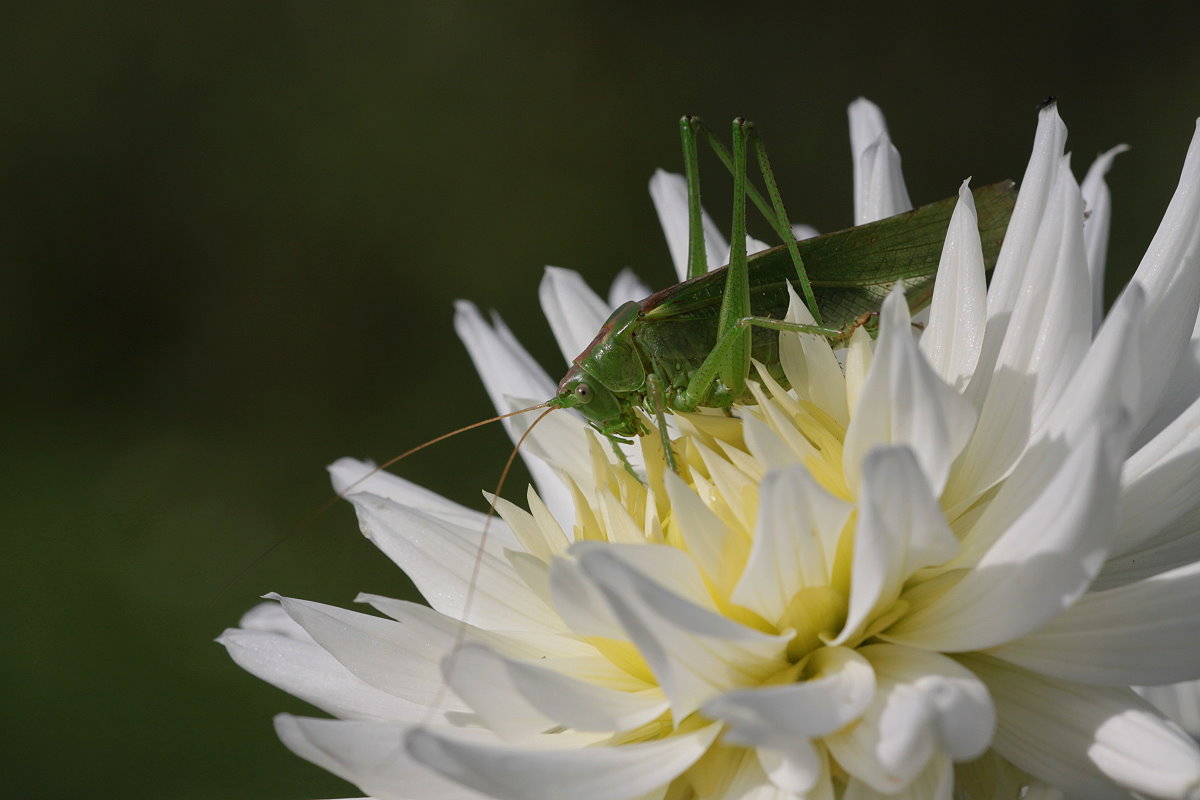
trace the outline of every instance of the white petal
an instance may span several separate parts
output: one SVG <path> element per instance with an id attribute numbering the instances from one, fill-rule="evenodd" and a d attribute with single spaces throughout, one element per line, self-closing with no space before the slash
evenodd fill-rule
<path id="1" fill-rule="evenodd" d="M 850 418 L 853 419 L 857 411 L 857 406 L 866 377 L 869 373 L 873 355 L 873 346 L 872 341 L 864 326 L 858 326 L 848 341 L 845 358 L 845 374 L 846 404 Z"/>
<path id="2" fill-rule="evenodd" d="M 947 493 L 951 503 L 965 502 L 980 495 L 1008 473 L 1059 398 L 1090 345 L 1092 333 L 1090 285 L 1082 237 L 1082 198 L 1065 160 L 1060 164 L 1054 190 L 1030 254 L 1025 279 L 1039 290 L 1023 291 L 1013 309 L 980 412 L 975 434 L 958 463 Z M 980 369 L 989 369 L 985 357 L 990 329 L 981 354 Z M 967 394 L 977 397 L 974 378 Z M 989 309 L 995 286 L 995 277 L 989 295 Z"/>
<path id="3" fill-rule="evenodd" d="M 405 747 L 414 758 L 450 779 L 502 800 L 561 800 L 566 789 L 572 800 L 623 800 L 667 783 L 696 761 L 706 750 L 721 728 L 711 724 L 692 733 L 675 735 L 664 739 L 616 747 L 596 747 L 548 750 L 480 745 L 449 738 L 424 729 L 415 729 L 405 737 Z"/>
<path id="4" fill-rule="evenodd" d="M 362 681 L 389 694 L 426 707 L 444 695 L 444 686 L 439 661 L 452 647 L 457 633 L 449 627 L 455 623 L 432 615 L 421 621 L 415 620 L 408 625 L 323 604 L 289 598 L 279 598 L 288 613 L 326 650 Z M 446 697 L 444 704 L 448 711 L 466 710 L 454 697 Z"/>
<path id="5" fill-rule="evenodd" d="M 816 651 L 806 666 L 808 677 L 798 682 L 724 692 L 703 706 L 704 715 L 727 723 L 726 741 L 742 745 L 776 747 L 796 737 L 813 738 L 834 732 L 851 723 L 867 708 L 876 690 L 875 675 L 868 660 L 852 649 L 841 647 L 825 647 Z"/>
<path id="6" fill-rule="evenodd" d="M 731 597 L 734 602 L 757 613 L 770 623 L 779 620 L 796 594 L 804 588 L 826 586 L 832 582 L 832 571 L 838 539 L 852 509 L 850 505 L 822 489 L 803 465 L 769 471 L 761 483 L 759 499 L 760 505 L 751 552 L 740 580 Z"/>
<path id="7" fill-rule="evenodd" d="M 604 548 L 591 548 L 580 555 L 580 568 L 599 588 L 630 639 L 636 646 L 671 701 L 672 713 L 678 722 L 720 692 L 738 686 L 753 685 L 786 666 L 783 657 L 789 635 L 771 636 L 744 626 L 670 591 L 631 567 Z"/>
<path id="8" fill-rule="evenodd" d="M 939 264 L 928 324 L 920 340 L 920 346 L 935 374 L 959 391 L 967 384 L 977 364 L 986 322 L 986 278 L 976 210 L 968 182 L 964 181 L 959 191 L 959 199 L 951 218 Z"/>
<path id="9" fill-rule="evenodd" d="M 895 793 L 879 794 L 866 782 L 853 777 L 848 781 L 843 800 L 950 800 L 955 786 L 954 771 L 949 759 L 940 754 L 935 754 L 924 769 L 902 789 Z"/>
<path id="10" fill-rule="evenodd" d="M 826 738 L 826 743 L 843 768 L 881 793 L 891 793 L 907 786 L 932 762 L 946 757 L 961 761 L 972 760 L 986 751 L 994 730 L 995 714 L 986 687 L 970 671 L 942 655 L 887 645 L 873 645 L 859 650 L 874 669 L 879 686 L 869 708 L 857 724 Z"/>
<path id="11" fill-rule="evenodd" d="M 1200 519 L 1194 512 L 1163 532 L 1165 536 L 1159 537 L 1119 556 L 1111 557 L 1105 564 L 1103 569 L 1090 588 L 1094 591 L 1111 589 L 1149 578 L 1182 565 L 1200 561 Z"/>
<path id="12" fill-rule="evenodd" d="M 1074 796 L 1093 798 L 1128 798 L 1110 780 L 1128 790 L 1156 798 L 1194 798 L 1200 795 L 1200 749 L 1186 734 L 1159 716 L 1151 706 L 1127 689 L 1088 686 L 1043 676 L 981 656 L 963 657 L 962 662 L 988 684 L 1000 720 L 992 748 L 1023 769 Z"/>
<path id="13" fill-rule="evenodd" d="M 900 164 L 900 155 L 888 136 L 882 114 L 876 105 L 860 97 L 850 105 L 849 112 L 854 173 L 855 225 L 860 225 L 904 212 L 912 208 L 904 182 Z"/>
<path id="14" fill-rule="evenodd" d="M 662 475 L 680 536 L 688 552 L 704 575 L 718 586 L 725 585 L 724 575 L 730 568 L 729 550 L 733 545 L 731 530 L 678 475 L 668 470 Z"/>
<path id="15" fill-rule="evenodd" d="M 404 506 L 424 512 L 472 530 L 482 531 L 488 515 L 450 501 L 438 494 L 402 478 L 376 468 L 375 464 L 351 458 L 341 458 L 328 467 L 333 487 L 337 494 L 342 495 L 363 492 L 382 497 Z M 491 530 L 495 532 L 497 541 L 512 547 L 514 543 L 504 525 L 496 526 L 494 522 Z"/>
<path id="16" fill-rule="evenodd" d="M 475 306 L 464 300 L 455 303 L 455 329 L 465 346 L 498 413 L 507 413 L 515 409 L 508 399 L 512 397 L 548 399 L 555 393 L 556 384 L 520 345 L 500 319 L 494 315 L 492 326 L 486 323 Z M 568 527 L 574 523 L 573 502 L 570 493 L 552 469 L 540 459 L 523 452 L 523 459 L 531 473 L 540 495 L 556 518 Z M 501 421 L 514 443 L 521 433 L 510 418 Z"/>
<path id="17" fill-rule="evenodd" d="M 910 331 L 909 314 L 901 286 L 898 282 L 885 301 L 881 310 L 879 335 L 873 359 L 860 395 L 859 403 L 846 434 L 843 463 L 846 480 L 852 490 L 858 486 L 861 463 L 869 450 L 879 445 L 906 445 L 912 450 L 935 495 L 940 495 L 954 460 L 969 439 L 975 419 L 975 411 L 969 402 L 939 379 L 921 353 Z"/>
<path id="18" fill-rule="evenodd" d="M 1117 536 L 1114 542 L 1114 554 L 1119 556 L 1144 547 L 1150 547 L 1178 536 L 1171 529 L 1177 522 L 1196 530 L 1200 525 L 1187 524 L 1200 508 L 1200 495 L 1196 490 L 1200 477 L 1200 401 L 1197 401 L 1126 461 L 1122 476 L 1122 498 Z"/>
<path id="19" fill-rule="evenodd" d="M 609 308 L 614 309 L 626 302 L 633 301 L 639 301 L 649 296 L 653 291 L 629 268 L 625 268 L 620 271 L 610 287 L 608 298 Z"/>
<path id="20" fill-rule="evenodd" d="M 1138 693 L 1194 737 L 1200 737 L 1200 680 L 1193 680 L 1166 686 L 1134 687 Z"/>
<path id="21" fill-rule="evenodd" d="M 793 236 L 797 241 L 816 237 L 820 235 L 820 231 L 811 225 L 804 224 L 792 223 L 791 228 Z"/>
<path id="22" fill-rule="evenodd" d="M 687 182 L 684 176 L 657 169 L 649 184 L 651 197 L 663 229 L 675 268 L 680 281 L 687 279 L 687 265 L 689 241 L 687 193 Z M 706 212 L 702 213 L 707 262 L 710 269 L 724 264 L 730 247 Z"/>
<path id="23" fill-rule="evenodd" d="M 577 563 L 565 558 L 556 558 L 550 564 L 550 584 L 555 609 L 573 632 L 579 635 L 600 637 L 619 640 L 624 638 L 624 632 L 601 592 L 583 573 Z"/>
<path id="24" fill-rule="evenodd" d="M 996 362 L 1005 339 L 1015 305 L 1023 287 L 1027 285 L 1047 286 L 1049 281 L 1029 282 L 1026 275 L 1031 250 L 1041 227 L 1056 179 L 1067 133 L 1053 103 L 1041 109 L 1032 152 L 989 286 L 988 297 L 988 317 L 978 363 L 968 386 L 967 395 L 977 407 L 982 407 L 996 370 Z"/>
<path id="25" fill-rule="evenodd" d="M 539 298 L 541 306 L 565 360 L 568 364 L 585 349 L 594 338 L 609 315 L 611 310 L 601 298 L 588 286 L 577 272 L 548 265 L 539 287 Z"/>
<path id="26" fill-rule="evenodd" d="M 292 619 L 278 602 L 270 601 L 264 601 L 249 609 L 241 618 L 238 623 L 240 628 L 251 631 L 275 634 L 306 643 L 313 643 L 312 637 L 298 624 Z"/>
<path id="27" fill-rule="evenodd" d="M 1131 282 L 1145 289 L 1147 301 L 1143 319 L 1140 363 L 1143 385 L 1142 405 L 1135 412 L 1135 428 L 1140 428 L 1162 404 L 1176 413 L 1191 403 L 1192 396 L 1178 400 L 1167 393 L 1182 360 L 1187 357 L 1191 331 L 1186 330 L 1190 321 L 1195 326 L 1200 298 L 1200 122 L 1193 137 L 1176 191 L 1154 237 Z M 1136 441 L 1147 441 L 1173 418 L 1160 412 Z M 1123 294 L 1114 305 L 1124 302 Z"/>
<path id="28" fill-rule="evenodd" d="M 626 731 L 648 723 L 668 710 L 668 704 L 661 691 L 654 689 L 636 693 L 609 689 L 547 669 L 537 663 L 508 658 L 486 646 L 471 643 L 461 649 L 453 664 L 454 673 L 449 679 L 452 688 L 471 705 L 489 727 L 507 739 L 522 739 L 559 724 L 580 731 Z"/>
<path id="29" fill-rule="evenodd" d="M 993 273 L 988 295 L 988 329 L 985 340 L 984 353 L 991 346 L 998 347 L 1003 340 L 1004 328 L 1023 288 L 1031 284 L 1026 275 L 1032 250 L 1045 216 L 1059 172 L 1067 131 L 1058 113 L 1056 104 L 1049 104 L 1040 111 L 1032 153 L 1020 185 L 1020 190 Z M 996 354 L 992 351 L 992 361 L 983 361 L 989 368 Z"/>
<path id="30" fill-rule="evenodd" d="M 854 543 L 849 610 L 844 628 L 833 644 L 843 644 L 864 635 L 869 623 L 892 606 L 906 579 L 919 569 L 947 561 L 957 552 L 958 542 L 949 529 L 912 452 L 906 447 L 879 448 L 869 453 L 863 464 L 863 478 L 859 496 L 859 515 Z"/>
<path id="31" fill-rule="evenodd" d="M 405 725 L 314 719 L 280 715 L 275 720 L 277 734 L 285 745 L 296 754 L 360 787 L 378 800 L 483 800 L 483 795 L 447 780 L 411 758 L 403 747 L 403 736 L 409 726 Z"/>
<path id="32" fill-rule="evenodd" d="M 369 494 L 356 494 L 349 498 L 355 507 L 363 533 L 403 570 L 435 609 L 458 620 L 468 610 L 471 623 L 486 628 L 523 630 L 538 629 L 552 631 L 563 630 L 561 621 L 521 580 L 499 550 L 501 543 L 493 540 L 482 541 L 479 533 Z M 473 598 L 470 608 L 466 607 L 468 598 Z"/>
<path id="33" fill-rule="evenodd" d="M 1099 420 L 1109 418 L 1119 409 L 1136 409 L 1141 402 L 1145 388 L 1138 355 L 1141 333 L 1139 322 L 1145 306 L 1143 290 L 1135 284 L 1124 296 L 1125 301 L 1117 305 L 1105 320 L 1094 341 L 1033 439 L 1052 439 L 1054 446 L 1071 447 Z"/>
<path id="34" fill-rule="evenodd" d="M 860 225 L 886 218 L 912 209 L 912 204 L 906 189 L 902 171 L 900 153 L 885 132 L 862 152 L 860 174 L 866 177 L 860 193 L 856 193 L 856 207 L 855 224 Z"/>
<path id="35" fill-rule="evenodd" d="M 330 654 L 310 639 L 306 642 L 278 634 L 260 631 L 228 629 L 216 640 L 225 646 L 237 664 L 259 678 L 333 715 L 349 719 L 401 720 L 419 722 L 429 714 L 427 707 L 411 703 L 375 688 L 356 677 Z"/>
<path id="36" fill-rule="evenodd" d="M 800 398 L 809 400 L 827 413 L 843 427 L 850 421 L 843 373 L 828 339 L 822 336 L 803 334 L 781 333 L 779 338 L 780 360 L 785 375 Z M 785 320 L 801 324 L 815 324 L 812 315 L 789 283 L 789 307 Z"/>
<path id="37" fill-rule="evenodd" d="M 886 639 L 950 653 L 995 646 L 1034 630 L 1071 605 L 1085 591 L 1106 557 L 1113 529 L 1119 473 L 1129 435 L 1128 417 L 1123 422 L 1097 426 L 1073 451 L 1039 496 L 974 566 L 949 588 L 917 587 L 904 598 L 912 604 L 909 612 L 887 631 Z"/>
<path id="38" fill-rule="evenodd" d="M 758 748 L 763 765 L 772 775 L 772 780 L 793 792 L 803 794 L 813 789 L 827 772 L 827 764 L 811 740 L 849 725 L 867 706 L 875 690 L 874 674 L 866 660 L 848 648 L 823 648 L 815 653 L 809 664 L 812 677 L 797 683 L 727 692 L 705 705 L 704 716 L 726 722 L 723 742 Z"/>
<path id="39" fill-rule="evenodd" d="M 1084 237 L 1093 291 L 1093 315 L 1094 325 L 1097 329 L 1103 317 L 1104 279 L 1111 218 L 1111 195 L 1104 178 L 1111 166 L 1115 156 L 1128 150 L 1128 145 L 1119 145 L 1099 155 L 1090 167 L 1081 186 L 1087 217 L 1084 222 Z"/>
<path id="40" fill-rule="evenodd" d="M 1194 563 L 1138 582 L 1105 591 L 1088 593 L 1067 610 L 1033 633 L 990 651 L 992 655 L 1056 677 L 1107 685 L 1162 684 L 1200 677 L 1200 598 L 1200 563 Z"/>

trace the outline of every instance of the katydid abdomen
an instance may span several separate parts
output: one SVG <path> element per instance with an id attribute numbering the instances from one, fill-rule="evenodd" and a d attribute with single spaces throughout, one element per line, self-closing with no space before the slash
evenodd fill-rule
<path id="1" fill-rule="evenodd" d="M 633 408 L 651 406 L 655 380 L 667 407 L 686 410 L 695 405 L 721 408 L 737 402 L 753 402 L 748 389 L 726 385 L 719 377 L 707 383 L 703 393 L 680 399 L 702 364 L 721 343 L 720 315 L 730 268 L 723 267 L 618 308 L 561 382 L 553 404 L 578 407 L 598 430 L 609 435 L 630 436 L 643 431 Z M 799 241 L 797 246 L 821 313 L 823 327 L 845 337 L 864 316 L 875 312 L 896 282 L 903 282 L 910 307 L 914 312 L 929 304 L 946 232 L 958 197 L 951 197 L 884 220 Z M 796 268 L 786 245 L 750 256 L 747 262 L 751 317 L 783 320 L 790 302 L 789 284 L 800 292 Z M 1008 180 L 973 191 L 986 269 L 993 267 L 1016 199 L 1013 183 Z M 784 381 L 778 354 L 779 331 L 751 325 L 750 356 L 766 367 L 774 378 Z"/>

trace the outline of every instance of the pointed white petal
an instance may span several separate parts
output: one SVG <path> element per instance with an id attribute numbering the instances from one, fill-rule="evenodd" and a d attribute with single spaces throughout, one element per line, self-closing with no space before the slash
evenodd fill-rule
<path id="1" fill-rule="evenodd" d="M 860 178 L 857 169 L 860 155 L 882 134 L 887 132 L 885 119 L 878 105 L 863 97 L 859 97 L 848 105 L 848 114 L 852 160 L 856 167 L 855 176 L 856 186 Z"/>
<path id="2" fill-rule="evenodd" d="M 373 495 L 357 494 L 349 498 L 355 507 L 363 533 L 404 571 L 435 609 L 454 618 L 462 618 L 469 595 L 474 598 L 469 611 L 471 623 L 486 628 L 559 631 L 563 629 L 561 621 L 519 577 L 500 551 L 502 543 L 494 540 L 482 541 L 481 534 Z"/>
<path id="3" fill-rule="evenodd" d="M 333 715 L 348 719 L 400 720 L 418 722 L 430 713 L 425 706 L 414 704 L 375 688 L 357 678 L 330 654 L 310 639 L 306 642 L 275 633 L 261 631 L 228 629 L 216 640 L 226 647 L 235 662 L 253 675 Z"/>
<path id="4" fill-rule="evenodd" d="M 1098 328 L 1103 316 L 1104 279 L 1111 218 L 1111 194 L 1104 179 L 1117 155 L 1130 149 L 1127 145 L 1119 145 L 1099 155 L 1091 165 L 1081 186 L 1087 217 L 1084 222 L 1084 239 L 1093 291 L 1093 313 L 1094 327 Z"/>
<path id="5" fill-rule="evenodd" d="M 882 113 L 877 106 L 864 98 L 859 98 L 850 105 L 848 110 L 854 171 L 854 225 L 860 225 L 909 210 L 913 207 L 907 193 L 901 169 L 899 152 L 890 141 Z"/>
<path id="6" fill-rule="evenodd" d="M 1126 461 L 1122 476 L 1122 496 L 1117 536 L 1114 542 L 1114 554 L 1118 556 L 1174 538 L 1179 534 L 1171 529 L 1179 522 L 1193 529 L 1200 529 L 1193 519 L 1200 510 L 1200 496 L 1195 489 L 1200 483 L 1200 401 L 1197 401 Z"/>
<path id="7" fill-rule="evenodd" d="M 649 296 L 653 291 L 628 267 L 621 270 L 613 282 L 609 292 L 608 299 L 609 308 L 614 309 L 626 302 L 633 301 L 639 301 Z"/>
<path id="8" fill-rule="evenodd" d="M 1193 680 L 1165 686 L 1134 687 L 1138 694 L 1151 703 L 1173 721 L 1194 737 L 1200 737 L 1200 680 Z"/>
<path id="9" fill-rule="evenodd" d="M 1178 396 L 1174 380 L 1182 362 L 1190 357 L 1188 322 L 1195 326 L 1200 298 L 1200 125 L 1198 121 L 1177 188 L 1160 225 L 1131 282 L 1144 288 L 1147 299 L 1143 320 L 1140 362 L 1144 385 L 1142 405 L 1135 412 L 1135 428 L 1151 421 L 1137 439 L 1138 443 L 1148 440 L 1193 400 L 1194 396 Z M 1123 302 L 1123 296 L 1117 299 L 1116 304 Z"/>
<path id="10" fill-rule="evenodd" d="M 611 312 L 609 307 L 584 281 L 581 275 L 574 271 L 551 266 L 547 266 L 539 288 L 539 298 L 541 306 L 565 360 L 568 364 L 583 351 L 594 338 Z"/>
<path id="11" fill-rule="evenodd" d="M 290 598 L 279 598 L 287 612 L 326 650 L 362 681 L 387 693 L 423 706 L 431 705 L 435 699 L 445 694 L 439 663 L 442 656 L 452 648 L 456 633 L 448 627 L 454 623 L 430 616 L 423 625 L 416 621 L 408 625 L 323 604 Z M 454 697 L 446 697 L 444 706 L 451 711 L 466 710 Z"/>
<path id="12" fill-rule="evenodd" d="M 555 383 L 549 376 L 518 343 L 497 315 L 493 315 L 491 326 L 485 321 L 474 304 L 466 301 L 458 301 L 455 305 L 455 330 L 466 347 L 492 401 L 498 411 L 505 407 L 504 396 L 534 396 L 549 397 L 554 393 Z"/>
<path id="13" fill-rule="evenodd" d="M 1089 347 L 1092 337 L 1090 285 L 1082 237 L 1082 198 L 1065 159 L 1060 163 L 1055 187 L 1026 266 L 1025 280 L 1040 290 L 1022 292 L 1013 309 L 980 412 L 974 436 L 959 462 L 946 493 L 952 503 L 965 502 L 981 494 L 1006 475 L 1025 449 L 1033 432 L 1040 428 L 1049 410 L 1053 408 Z M 980 369 L 990 367 L 981 352 Z M 996 292 L 994 279 L 989 295 L 989 316 L 992 292 Z M 976 397 L 974 379 L 968 393 Z"/>
<path id="14" fill-rule="evenodd" d="M 450 685 L 481 717 L 487 726 L 506 739 L 520 740 L 559 724 L 580 731 L 609 732 L 630 730 L 650 722 L 668 710 L 668 703 L 660 690 L 654 689 L 636 693 L 610 689 L 547 669 L 537 663 L 508 658 L 483 645 L 471 644 L 463 647 L 454 661 Z"/>
<path id="15" fill-rule="evenodd" d="M 1026 276 L 1027 266 L 1059 173 L 1067 132 L 1054 103 L 1040 110 L 1032 153 L 1020 185 L 1020 189 L 993 275 L 988 296 L 989 329 L 986 338 L 991 339 L 994 333 L 998 335 L 994 344 L 998 346 L 1003 339 L 1003 330 L 991 331 L 995 323 L 1007 323 L 1008 316 L 1014 308 L 1022 288 L 1031 284 Z"/>
<path id="16" fill-rule="evenodd" d="M 986 687 L 968 670 L 944 656 L 885 644 L 869 646 L 858 651 L 872 665 L 878 685 L 874 698 L 859 723 L 825 738 L 834 757 L 847 771 L 880 792 L 889 794 L 910 785 L 929 764 L 947 758 L 962 761 L 972 760 L 985 752 L 994 731 L 995 715 Z"/>
<path id="17" fill-rule="evenodd" d="M 275 634 L 291 639 L 306 643 L 313 643 L 312 637 L 298 624 L 290 617 L 278 602 L 270 601 L 264 601 L 249 609 L 241 618 L 238 623 L 240 628 L 250 631 Z"/>
<path id="18" fill-rule="evenodd" d="M 978 360 L 986 322 L 986 282 L 982 248 L 978 230 L 978 219 L 968 181 L 964 181 L 959 191 L 959 199 L 952 216 L 941 255 L 928 323 L 920 340 L 920 347 L 933 370 L 943 381 L 958 390 L 962 390 L 974 372 Z"/>
<path id="19" fill-rule="evenodd" d="M 403 746 L 403 736 L 409 727 L 405 725 L 314 719 L 285 715 L 276 716 L 275 725 L 279 737 L 292 752 L 371 793 L 376 800 L 485 800 L 483 795 L 444 778 L 412 759 Z"/>
<path id="20" fill-rule="evenodd" d="M 670 700 L 672 713 L 676 721 L 681 720 L 717 694 L 734 687 L 756 684 L 785 666 L 784 656 L 788 635 L 771 636 L 749 628 L 666 589 L 609 552 L 607 547 L 584 550 L 579 559 L 582 572 L 597 585 L 631 641 L 635 644 Z"/>
<path id="21" fill-rule="evenodd" d="M 791 228 L 793 237 L 798 241 L 815 237 L 820 235 L 820 231 L 816 228 L 810 225 L 797 223 L 792 223 Z"/>
<path id="22" fill-rule="evenodd" d="M 958 542 L 947 525 L 911 450 L 906 447 L 880 447 L 868 454 L 863 465 L 862 484 L 859 495 L 859 516 L 855 535 L 848 616 L 844 628 L 833 644 L 843 644 L 862 636 L 870 622 L 893 605 L 906 579 L 919 569 L 945 562 L 957 552 Z"/>
<path id="23" fill-rule="evenodd" d="M 1120 686 L 1169 683 L 1200 677 L 1200 617 L 1194 609 L 1200 608 L 1200 563 L 1192 563 L 1138 582 L 1105 591 L 1087 593 L 1070 608 L 1033 633 L 990 651 L 992 655 L 1042 673 L 1084 682 Z"/>
<path id="24" fill-rule="evenodd" d="M 817 335 L 781 333 L 779 341 L 781 366 L 793 389 L 801 399 L 806 399 L 818 406 L 844 427 L 849 421 L 845 383 L 841 367 L 827 338 Z M 785 319 L 790 322 L 810 325 L 815 323 L 812 315 L 789 283 L 789 309 Z"/>
<path id="25" fill-rule="evenodd" d="M 616 747 L 598 747 L 546 750 L 490 746 L 466 742 L 418 728 L 405 736 L 405 747 L 412 757 L 450 779 L 500 800 L 561 800 L 565 787 L 572 800 L 624 800 L 667 783 L 700 758 L 719 732 L 720 726 L 710 725 L 691 733 L 675 735 L 664 739 Z"/>
<path id="26" fill-rule="evenodd" d="M 1030 284 L 1026 274 L 1034 242 L 1040 229 L 1057 175 L 1067 133 L 1055 107 L 1052 103 L 1040 111 L 1033 149 L 990 283 L 988 294 L 988 317 L 979 359 L 967 393 L 977 407 L 983 406 L 996 370 L 996 363 L 1018 297 L 1025 285 L 1048 286 L 1048 280 Z"/>
<path id="27" fill-rule="evenodd" d="M 865 179 L 860 192 L 856 192 L 856 205 L 855 224 L 860 225 L 886 218 L 913 209 L 906 188 L 901 167 L 901 160 L 899 152 L 885 132 L 864 150 L 860 158 L 860 173 Z"/>
<path id="28" fill-rule="evenodd" d="M 689 240 L 688 225 L 687 182 L 684 176 L 657 170 L 650 181 L 650 193 L 680 281 L 687 279 L 687 264 Z M 710 269 L 724 264 L 729 251 L 729 246 L 708 214 L 704 212 L 702 217 L 707 260 Z"/>
<path id="29" fill-rule="evenodd" d="M 1091 586 L 1092 591 L 1112 589 L 1149 578 L 1183 565 L 1200 561 L 1200 515 L 1193 513 L 1167 528 L 1162 535 L 1119 556 L 1110 557 Z"/>
<path id="30" fill-rule="evenodd" d="M 832 582 L 832 569 L 839 537 L 852 509 L 849 504 L 831 495 L 819 486 L 805 467 L 795 466 L 768 472 L 760 486 L 760 504 L 752 549 L 741 578 L 730 597 L 734 602 L 757 613 L 770 623 L 780 619 L 794 596 L 804 588 L 826 586 Z"/>
<path id="31" fill-rule="evenodd" d="M 574 634 L 620 640 L 624 638 L 624 632 L 601 592 L 584 574 L 576 562 L 565 558 L 555 558 L 550 564 L 550 586 L 555 609 Z"/>
<path id="32" fill-rule="evenodd" d="M 898 282 L 885 301 L 881 310 L 879 335 L 873 359 L 860 395 L 859 403 L 846 434 L 843 465 L 847 482 L 852 490 L 858 485 L 861 464 L 868 451 L 879 445 L 906 445 L 912 450 L 935 495 L 940 495 L 954 460 L 970 438 L 976 413 L 969 402 L 939 379 L 921 353 L 910 331 L 909 314 L 901 286 Z"/>
<path id="33" fill-rule="evenodd" d="M 473 303 L 458 301 L 455 305 L 455 329 L 466 348 L 495 408 L 501 414 L 516 410 L 509 399 L 513 397 L 547 399 L 554 394 L 556 384 L 523 348 L 499 318 L 494 315 L 492 325 L 486 323 Z M 566 526 L 572 525 L 574 520 L 573 502 L 570 493 L 552 469 L 540 459 L 523 452 L 522 457 L 531 473 L 540 495 L 556 518 Z M 501 422 L 514 443 L 520 435 L 512 417 Z"/>
<path id="34" fill-rule="evenodd" d="M 361 492 L 372 494 L 449 521 L 468 529 L 482 531 L 487 518 L 485 514 L 455 503 L 431 491 L 390 473 L 380 470 L 372 463 L 350 458 L 341 458 L 328 467 L 334 491 L 341 496 Z M 502 526 L 497 527 L 493 522 L 492 530 L 496 531 L 498 541 L 512 543 L 507 530 Z"/>
<path id="35" fill-rule="evenodd" d="M 950 587 L 935 591 L 919 586 L 904 598 L 912 604 L 909 612 L 887 631 L 886 638 L 921 648 L 955 652 L 996 646 L 1040 627 L 1074 602 L 1085 591 L 1107 555 L 1113 529 L 1120 467 L 1130 434 L 1127 416 L 1122 422 L 1098 426 L 1080 442 L 1042 492 L 976 564 Z"/>
<path id="36" fill-rule="evenodd" d="M 726 725 L 723 742 L 757 748 L 762 765 L 771 773 L 773 781 L 798 794 L 809 792 L 827 775 L 828 766 L 812 740 L 850 724 L 869 703 L 875 690 L 874 676 L 866 660 L 848 648 L 823 648 L 815 653 L 809 665 L 813 675 L 798 683 L 726 692 L 704 706 L 704 716 L 723 721 Z"/>
<path id="37" fill-rule="evenodd" d="M 671 505 L 671 510 L 687 552 L 692 556 L 696 565 L 709 580 L 720 586 L 725 582 L 724 575 L 729 569 L 729 550 L 733 545 L 733 533 L 728 527 L 677 474 L 667 470 L 663 475 L 665 486 Z"/>
<path id="38" fill-rule="evenodd" d="M 1158 715 L 1150 705 L 1125 688 L 1088 686 L 1043 676 L 981 655 L 960 659 L 987 684 L 998 713 L 998 728 L 992 747 L 1016 765 L 1073 796 L 1092 798 L 1128 798 L 1117 786 L 1155 798 L 1194 798 L 1200 795 L 1200 749 L 1187 735 Z"/>
<path id="39" fill-rule="evenodd" d="M 873 343 L 864 326 L 858 326 L 848 341 L 845 359 L 845 376 L 846 402 L 850 419 L 854 418 L 865 380 L 869 372 L 873 356 Z"/>

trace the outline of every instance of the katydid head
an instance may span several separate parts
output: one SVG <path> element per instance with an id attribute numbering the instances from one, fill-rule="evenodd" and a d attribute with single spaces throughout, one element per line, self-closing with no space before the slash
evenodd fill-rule
<path id="1" fill-rule="evenodd" d="M 596 430 L 607 436 L 635 436 L 640 432 L 641 426 L 631 404 L 609 389 L 598 376 L 590 375 L 578 364 L 573 365 L 559 385 L 555 397 L 549 401 L 551 406 L 565 408 L 576 408 Z"/>
<path id="2" fill-rule="evenodd" d="M 577 408 L 595 429 L 609 437 L 632 437 L 644 433 L 645 427 L 634 410 L 645 389 L 646 369 L 632 341 L 633 328 L 641 313 L 639 303 L 627 302 L 614 311 L 592 342 L 577 358 L 558 386 L 555 397 L 549 401 L 553 407 Z"/>

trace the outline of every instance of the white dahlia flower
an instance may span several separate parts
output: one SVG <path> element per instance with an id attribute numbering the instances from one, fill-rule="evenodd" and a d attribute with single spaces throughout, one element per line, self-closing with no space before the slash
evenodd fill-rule
<path id="1" fill-rule="evenodd" d="M 1080 189 L 1064 156 L 1065 127 L 1051 106 L 1040 113 L 1034 148 L 995 271 L 987 286 L 971 196 L 964 188 L 949 229 L 928 322 L 919 337 L 898 291 L 883 304 L 877 341 L 856 332 L 840 362 L 823 338 L 784 334 L 781 350 L 788 391 L 764 376 L 734 415 L 673 415 L 680 474 L 665 470 L 656 436 L 640 440 L 640 481 L 573 412 L 554 411 L 532 432 L 523 451 L 536 479 L 525 510 L 503 500 L 474 574 L 484 517 L 394 477 L 348 459 L 332 466 L 335 488 L 350 489 L 363 531 L 412 578 L 432 607 L 367 594 L 359 598 L 383 616 L 281 597 L 252 611 L 221 639 L 242 667 L 330 713 L 334 720 L 280 716 L 276 727 L 287 747 L 382 799 L 679 800 L 1200 797 L 1200 751 L 1180 723 L 1200 732 L 1200 333 L 1200 137 L 1193 140 L 1174 199 L 1131 284 L 1102 320 L 1098 302 L 1110 212 L 1103 176 L 1114 152 L 1101 156 Z M 455 322 L 501 412 L 546 399 L 556 387 L 497 319 L 490 326 L 465 302 Z M 862 100 L 851 106 L 856 224 L 909 208 L 896 151 L 877 108 Z M 614 305 L 649 293 L 628 273 L 601 300 L 574 273 L 550 268 L 542 285 L 541 303 L 568 360 L 586 345 Z M 686 214 L 681 178 L 659 172 L 650 186 L 678 267 L 685 260 Z M 728 251 L 711 222 L 709 253 Z M 507 422 L 515 435 L 529 424 L 519 416 Z"/>

